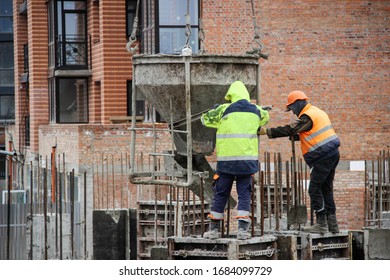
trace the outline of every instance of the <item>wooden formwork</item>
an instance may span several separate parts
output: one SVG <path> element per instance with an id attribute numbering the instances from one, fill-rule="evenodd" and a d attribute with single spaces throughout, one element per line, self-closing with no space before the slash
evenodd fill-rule
<path id="1" fill-rule="evenodd" d="M 200 259 L 204 260 L 213 259 L 218 259 L 222 260 L 226 259 L 231 260 L 238 260 L 242 259 L 253 260 L 277 260 L 277 253 L 276 255 L 277 248 L 276 237 L 269 235 L 268 236 L 256 237 L 246 240 L 239 240 L 232 238 L 221 238 L 213 240 L 202 238 L 184 238 L 174 237 L 168 238 L 168 251 L 169 259 L 174 260 L 191 260 Z"/>

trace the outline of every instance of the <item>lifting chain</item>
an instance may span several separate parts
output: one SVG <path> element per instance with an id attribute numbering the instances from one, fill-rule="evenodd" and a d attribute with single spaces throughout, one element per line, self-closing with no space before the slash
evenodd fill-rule
<path id="1" fill-rule="evenodd" d="M 185 31 L 186 40 L 185 44 L 182 50 L 182 55 L 187 56 L 191 55 L 192 54 L 192 50 L 190 45 L 189 42 L 191 34 L 190 15 L 190 0 L 187 0 L 187 9 L 185 17 L 186 25 L 186 33 Z"/>
<path id="2" fill-rule="evenodd" d="M 127 51 L 133 54 L 137 51 L 139 47 L 139 43 L 137 43 L 137 38 L 136 34 L 138 27 L 138 16 L 139 6 L 140 0 L 137 1 L 136 9 L 136 13 L 133 22 L 133 26 L 131 35 L 130 35 L 128 43 L 127 42 L 126 47 Z"/>
<path id="3" fill-rule="evenodd" d="M 247 51 L 247 54 L 256 54 L 260 57 L 266 59 L 268 59 L 268 55 L 263 53 L 262 52 L 264 46 L 262 42 L 260 40 L 259 27 L 257 26 L 257 22 L 255 14 L 254 4 L 254 0 L 251 0 L 252 17 L 254 28 L 254 40 L 259 46 L 260 47 L 255 48 L 251 51 Z"/>

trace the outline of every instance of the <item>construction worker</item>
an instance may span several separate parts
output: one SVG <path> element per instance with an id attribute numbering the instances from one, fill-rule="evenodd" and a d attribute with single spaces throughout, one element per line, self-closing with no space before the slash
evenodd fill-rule
<path id="1" fill-rule="evenodd" d="M 266 135 L 270 138 L 287 137 L 287 136 L 294 137 L 294 142 L 299 135 L 302 153 L 305 161 L 311 170 L 310 176 L 309 193 L 311 201 L 311 207 L 316 215 L 316 223 L 312 226 L 303 228 L 304 231 L 315 233 L 325 233 L 329 231 L 333 233 L 339 232 L 336 216 L 336 207 L 333 194 L 333 182 L 337 165 L 339 161 L 339 151 L 340 141 L 334 130 L 327 114 L 323 111 L 307 102 L 308 98 L 304 92 L 297 90 L 289 93 L 287 100 L 287 111 L 291 111 L 300 118 L 291 124 L 274 128 L 260 128 L 260 135 Z"/>
<path id="2" fill-rule="evenodd" d="M 209 217 L 211 221 L 209 231 L 204 234 L 204 238 L 215 239 L 220 237 L 220 222 L 224 217 L 224 209 L 229 198 L 233 183 L 235 180 L 238 197 L 237 215 L 238 223 L 237 239 L 247 239 L 252 237 L 248 230 L 251 223 L 250 214 L 252 175 L 258 171 L 258 129 L 269 122 L 269 116 L 268 112 L 257 105 L 250 103 L 250 97 L 247 89 L 241 81 L 235 81 L 229 88 L 225 98 L 230 103 L 215 106 L 201 117 L 202 124 L 207 127 L 216 128 L 216 146 L 217 164 L 216 173 L 213 186 L 214 190 L 214 196 Z"/>

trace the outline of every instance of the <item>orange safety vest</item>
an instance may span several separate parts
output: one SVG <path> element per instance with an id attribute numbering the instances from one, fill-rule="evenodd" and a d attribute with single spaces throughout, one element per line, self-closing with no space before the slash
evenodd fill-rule
<path id="1" fill-rule="evenodd" d="M 332 125 L 328 116 L 325 112 L 318 108 L 308 103 L 303 109 L 299 115 L 300 118 L 304 114 L 309 116 L 313 123 L 312 129 L 309 131 L 299 133 L 300 137 L 302 154 L 304 155 L 315 150 L 320 147 L 328 143 L 333 140 L 338 138 L 338 137 L 332 127 Z"/>

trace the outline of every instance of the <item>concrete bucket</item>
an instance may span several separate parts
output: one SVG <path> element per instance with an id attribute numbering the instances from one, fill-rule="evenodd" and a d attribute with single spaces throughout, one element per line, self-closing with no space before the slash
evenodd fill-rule
<path id="1" fill-rule="evenodd" d="M 179 56 L 175 55 L 149 55 L 141 54 L 133 56 L 133 113 L 135 110 L 136 96 L 140 94 L 152 104 L 161 116 L 167 123 L 172 134 L 176 151 L 159 153 L 164 156 L 165 171 L 160 173 L 153 170 L 148 175 L 143 172 L 137 173 L 134 168 L 130 171 L 133 183 L 177 185 L 182 186 L 189 186 L 196 194 L 205 193 L 205 199 L 209 201 L 213 195 L 211 188 L 212 178 L 214 172 L 204 156 L 211 155 L 215 147 L 215 129 L 203 127 L 200 120 L 201 114 L 218 104 L 227 103 L 224 97 L 233 81 L 241 80 L 246 86 L 252 99 L 258 99 L 259 73 L 259 56 L 205 55 Z M 206 185 L 204 191 L 200 191 L 201 180 L 198 180 L 200 172 Z M 186 182 L 181 181 L 178 170 L 185 174 L 183 177 Z M 172 180 L 155 179 L 168 175 Z M 136 179 L 145 175 L 152 179 Z M 135 164 L 133 156 L 131 164 Z M 132 142 L 136 142 L 133 137 Z"/>
<path id="2" fill-rule="evenodd" d="M 258 64 L 258 56 L 227 56 L 205 55 L 184 56 L 164 55 L 139 55 L 133 57 L 135 90 L 149 100 L 163 118 L 168 124 L 172 119 L 175 129 L 186 130 L 186 121 L 189 116 L 191 120 L 192 150 L 194 154 L 210 155 L 214 151 L 215 135 L 215 130 L 203 127 L 199 120 L 201 113 L 217 104 L 225 103 L 224 97 L 231 83 L 237 80 L 244 82 L 250 94 L 252 99 L 257 99 L 257 88 L 259 76 Z M 181 133 L 174 133 L 176 150 L 180 154 L 187 154 L 187 137 Z"/>

